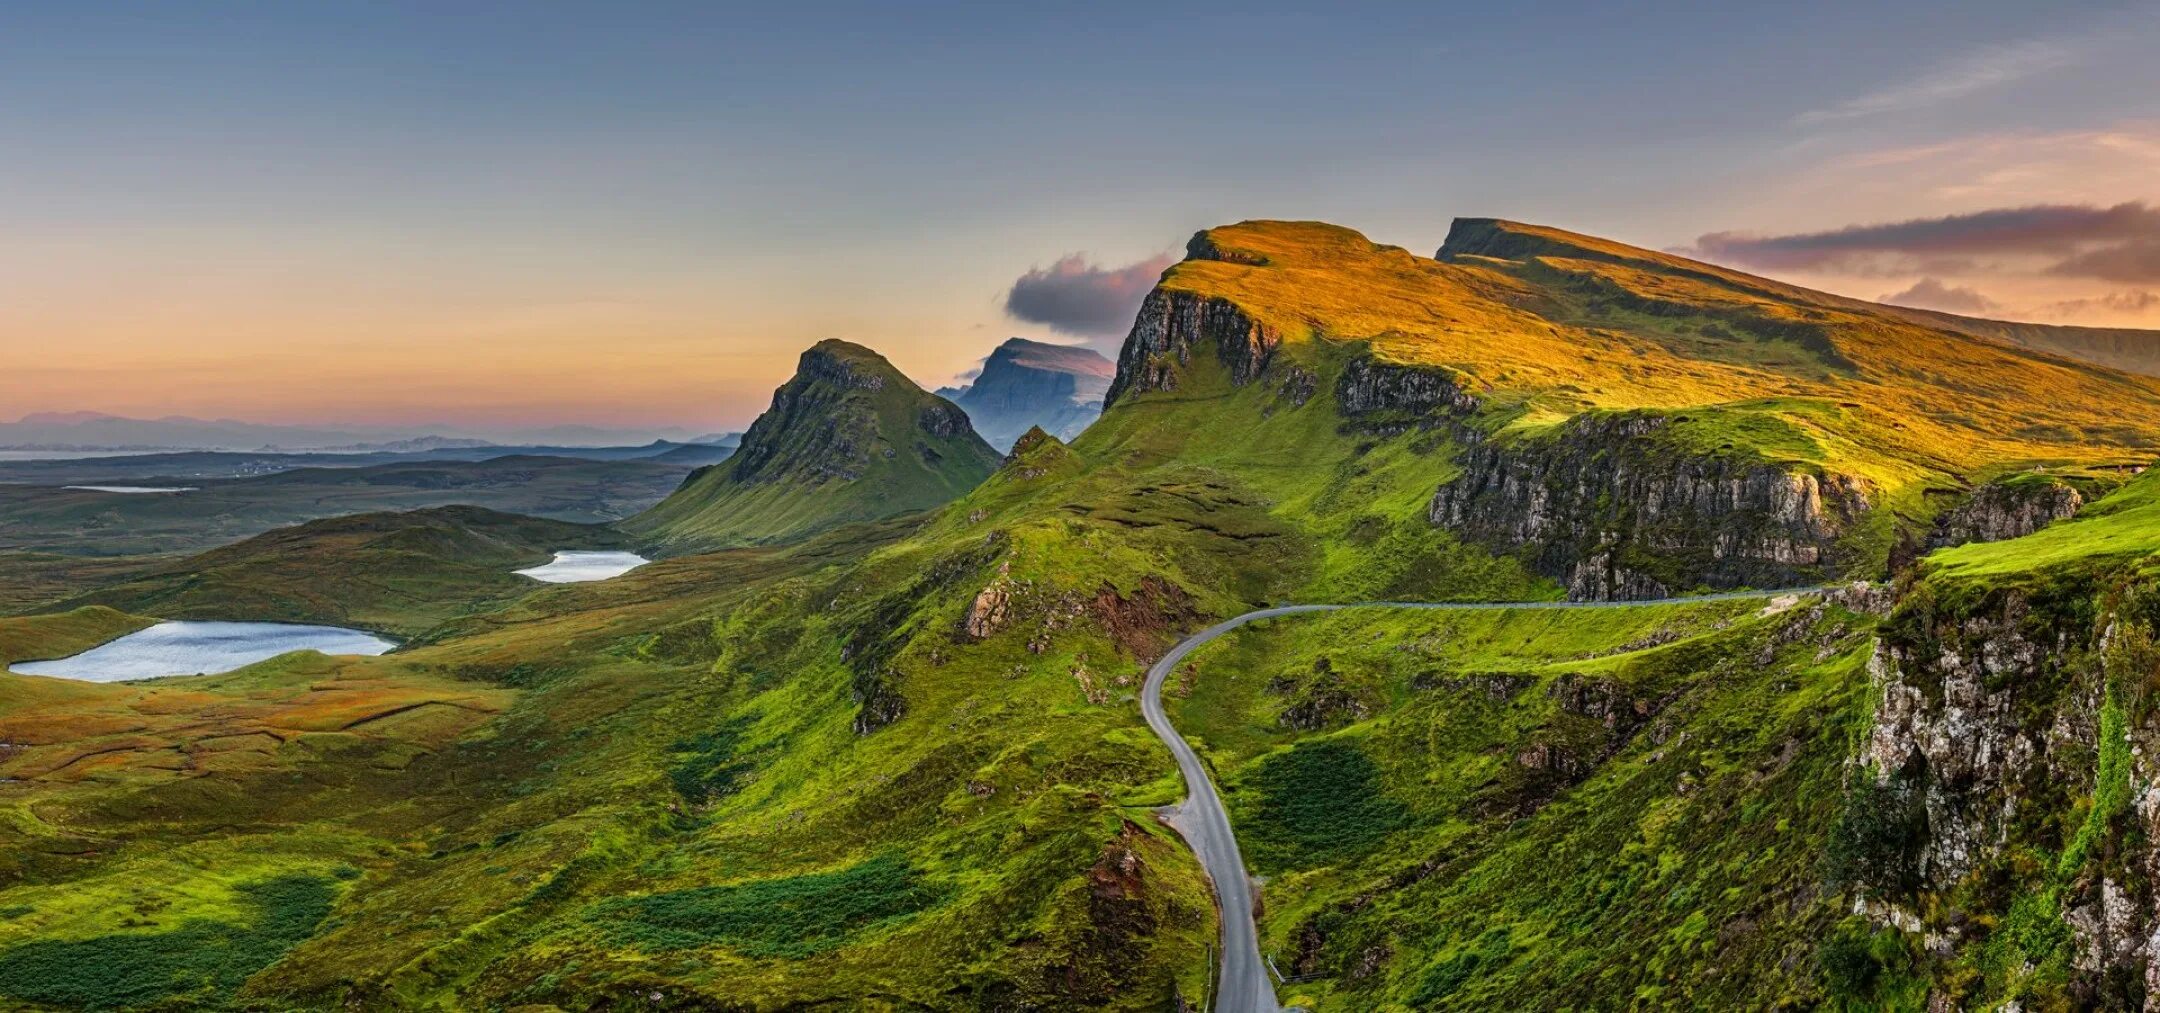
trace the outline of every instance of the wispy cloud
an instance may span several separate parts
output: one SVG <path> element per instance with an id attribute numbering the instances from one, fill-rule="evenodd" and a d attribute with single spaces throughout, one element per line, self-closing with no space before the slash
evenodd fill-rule
<path id="1" fill-rule="evenodd" d="M 2111 204 L 2052 204 L 2004 207 L 1938 217 L 1858 224 L 1828 230 L 1774 234 L 1726 232 L 1707 233 L 1677 252 L 1707 260 L 1789 276 L 1797 275 L 1807 283 L 1865 298 L 1865 279 L 1896 279 L 1904 288 L 1874 297 L 1879 302 L 1966 314 L 2139 327 L 2160 316 L 2160 259 L 2160 205 L 2128 201 Z"/>
<path id="2" fill-rule="evenodd" d="M 1878 257 L 1925 258 L 1969 257 L 1985 255 L 2064 258 L 2058 271 L 2129 280 L 2100 272 L 2107 267 L 2126 272 L 2136 265 L 2135 253 L 2160 241 L 2160 209 L 2136 200 L 2109 206 L 2057 204 L 1992 209 L 1963 214 L 1849 226 L 1835 230 L 1777 235 L 1719 232 L 1699 236 L 1691 252 L 1712 260 L 1765 268 L 1850 269 Z M 2105 251 L 2132 251 L 2120 260 L 2087 261 L 2089 256 Z"/>
<path id="3" fill-rule="evenodd" d="M 2132 242 L 2086 251 L 2053 266 L 2049 273 L 2063 276 L 2092 278 L 2104 281 L 2151 284 L 2160 283 L 2160 229 L 2155 234 Z"/>
<path id="4" fill-rule="evenodd" d="M 2080 59 L 2079 47 L 2057 41 L 2031 41 L 2009 45 L 1985 47 L 1915 78 L 1901 81 L 1825 108 L 1807 111 L 1795 118 L 1798 123 L 1808 125 L 1832 123 L 1924 108 L 2012 83 L 2075 63 Z"/>

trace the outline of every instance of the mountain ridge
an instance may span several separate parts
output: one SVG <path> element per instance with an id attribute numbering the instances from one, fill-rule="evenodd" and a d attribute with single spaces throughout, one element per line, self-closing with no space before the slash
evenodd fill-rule
<path id="1" fill-rule="evenodd" d="M 995 469 L 997 454 L 974 431 L 965 412 L 950 402 L 925 391 L 872 349 L 830 338 L 803 352 L 794 376 L 775 391 L 772 404 L 743 435 L 740 445 L 725 462 L 698 469 L 666 500 L 625 524 L 625 528 L 670 550 L 783 541 L 852 521 L 868 521 L 938 506 L 963 493 Z"/>
<path id="2" fill-rule="evenodd" d="M 261 919 L 232 898 L 272 876 L 308 877 L 335 900 L 290 956 L 261 955 L 233 1004 L 291 1007 L 473 1005 L 632 1006 L 1186 1009 L 1212 995 L 1216 884 L 1149 810 L 1177 802 L 1180 786 L 1133 698 L 1171 644 L 1222 619 L 1291 601 L 1553 602 L 1896 577 L 1763 601 L 1689 600 L 1625 608 L 1348 612 L 1254 623 L 1164 668 L 1163 704 L 1216 777 L 1259 893 L 1257 932 L 1288 1004 L 1316 1010 L 1550 1008 L 2134 1007 L 2150 960 L 2153 837 L 2142 809 L 2160 736 L 2151 596 L 2160 484 L 2132 473 L 2160 448 L 2160 385 L 2137 376 L 1783 291 L 1721 269 L 1618 246 L 1565 248 L 1512 223 L 1442 260 L 1321 223 L 1254 222 L 1203 231 L 1145 300 L 1121 349 L 1110 408 L 1068 444 L 1037 428 L 969 472 L 879 484 L 880 468 L 966 418 L 853 344 L 813 348 L 733 460 L 684 484 L 669 558 L 612 580 L 484 602 L 382 659 L 291 657 L 185 685 L 78 687 L 0 676 L 4 774 L 38 838 L 0 851 L 20 913 L 0 920 L 0 994 L 44 996 L 62 956 L 72 985 L 116 991 L 126 968 L 100 954 L 182 954 Z M 79 644 L 134 620 L 75 612 L 13 636 Z M 872 525 L 843 523 L 914 489 L 953 496 Z M 140 987 L 169 1006 L 219 994 L 183 979 Z"/>

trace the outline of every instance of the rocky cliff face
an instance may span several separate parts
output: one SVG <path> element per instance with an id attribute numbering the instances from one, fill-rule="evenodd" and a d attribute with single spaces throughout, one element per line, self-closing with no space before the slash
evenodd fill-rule
<path id="1" fill-rule="evenodd" d="M 1662 597 L 1694 587 L 1777 586 L 1817 583 L 1836 572 L 1836 540 L 1870 505 L 1865 489 L 1850 478 L 1728 458 L 1679 454 L 1653 439 L 1666 419 L 1643 414 L 1581 416 L 1563 425 L 1558 435 L 1511 446 L 1477 438 L 1461 453 L 1462 476 L 1438 489 L 1428 511 L 1432 521 L 1497 550 L 1522 552 L 1537 570 L 1563 581 L 1574 600 L 1617 600 Z"/>
<path id="2" fill-rule="evenodd" d="M 1987 483 L 1978 487 L 1963 501 L 1939 517 L 1929 540 L 1931 547 L 2006 540 L 2027 535 L 2057 521 L 2073 518 L 2086 502 L 2077 488 L 2059 481 L 2035 480 Z"/>
<path id="3" fill-rule="evenodd" d="M 1856 820 L 1850 811 L 1835 846 L 1851 878 L 1870 892 L 1857 909 L 1876 922 L 1916 934 L 1936 956 L 1951 960 L 1992 947 L 2023 947 L 2017 959 L 2068 977 L 2068 992 L 2084 1007 L 2132 1008 L 2160 990 L 2160 761 L 2160 725 L 2145 697 L 2160 664 L 2151 636 L 2160 596 L 2123 577 L 2087 574 L 2025 587 L 1942 589 L 1926 586 L 1907 596 L 1884 627 L 1870 672 L 1881 694 L 1871 729 L 1855 765 L 1855 776 L 1890 803 L 1891 820 Z M 2009 939 L 2001 920 L 2024 917 Z"/>
<path id="4" fill-rule="evenodd" d="M 1233 303 L 1226 300 L 1158 287 L 1144 299 L 1132 330 L 1120 352 L 1116 376 L 1105 396 L 1106 407 L 1130 393 L 1175 390 L 1179 368 L 1191 362 L 1195 350 L 1212 350 L 1229 369 L 1234 384 L 1250 383 L 1261 375 L 1282 339 L 1279 331 L 1258 322 Z"/>

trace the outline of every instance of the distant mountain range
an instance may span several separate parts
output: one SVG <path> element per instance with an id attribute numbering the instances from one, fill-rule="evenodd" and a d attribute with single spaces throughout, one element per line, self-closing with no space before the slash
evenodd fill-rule
<path id="1" fill-rule="evenodd" d="M 1101 414 L 1103 399 L 1117 370 L 1114 362 L 1086 347 L 1056 345 L 1015 337 L 1001 344 L 986 360 L 981 371 L 970 385 L 942 388 L 937 392 L 965 410 L 978 433 L 999 451 L 1007 450 L 1033 426 L 1063 440 L 1070 440 Z"/>
<path id="2" fill-rule="evenodd" d="M 35 450 L 172 450 L 398 452 L 485 447 L 496 444 L 576 446 L 625 446 L 661 440 L 676 443 L 725 443 L 721 434 L 696 435 L 696 431 L 679 427 L 632 429 L 577 425 L 492 429 L 451 426 L 408 426 L 402 427 L 264 424 L 228 419 L 207 420 L 182 416 L 140 419 L 93 412 L 48 412 L 30 414 L 13 423 L 0 423 L 0 449 Z"/>

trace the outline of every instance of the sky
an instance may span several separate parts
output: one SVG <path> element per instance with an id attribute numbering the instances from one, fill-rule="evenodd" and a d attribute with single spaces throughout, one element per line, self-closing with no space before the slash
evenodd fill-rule
<path id="1" fill-rule="evenodd" d="M 2016 319 L 2160 328 L 2160 42 L 2160 3 L 1456 4 L 974 4 L 468 3 L 50 4 L 0 0 L 0 416 L 75 410 L 305 422 L 743 427 L 812 342 L 835 336 L 874 346 L 927 386 L 961 375 L 1007 335 L 1086 342 L 1113 354 L 1139 296 L 1194 230 L 1250 218 L 1323 218 L 1429 255 L 1457 215 L 1522 219 L 1697 256 L 1850 295 Z"/>

